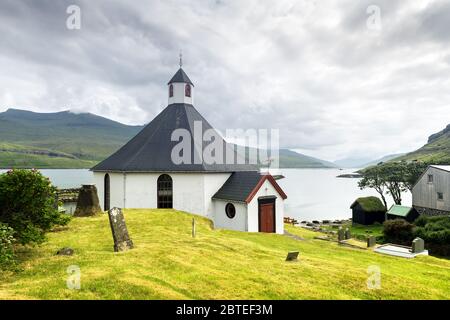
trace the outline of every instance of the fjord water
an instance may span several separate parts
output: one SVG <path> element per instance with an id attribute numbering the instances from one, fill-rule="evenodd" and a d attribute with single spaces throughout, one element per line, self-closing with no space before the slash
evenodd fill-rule
<path id="1" fill-rule="evenodd" d="M 285 202 L 285 215 L 300 220 L 346 219 L 351 217 L 351 213 L 350 206 L 356 198 L 363 196 L 378 195 L 375 191 L 368 189 L 364 190 L 360 190 L 357 185 L 359 179 L 349 178 L 336 178 L 337 175 L 349 173 L 353 173 L 356 169 L 348 169 L 344 170 L 334 169 L 280 169 L 280 173 L 286 177 L 277 181 L 286 193 L 288 198 Z M 40 171 L 46 176 L 50 178 L 53 184 L 60 188 L 65 188 L 78 187 L 82 184 L 86 184 L 93 183 L 93 174 L 89 170 L 67 169 L 44 169 Z M 403 194 L 403 205 L 411 205 L 411 194 L 408 192 Z M 0 173 L 5 172 L 5 170 L 0 170 Z"/>

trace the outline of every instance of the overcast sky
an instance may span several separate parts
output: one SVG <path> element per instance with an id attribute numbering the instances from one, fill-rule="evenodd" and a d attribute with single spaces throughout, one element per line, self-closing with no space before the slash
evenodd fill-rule
<path id="1" fill-rule="evenodd" d="M 377 157 L 392 153 L 411 151 L 425 144 L 428 136 L 444 128 L 450 121 L 450 1 L 413 1 L 373 0 L 369 1 L 259 0 L 108 1 L 0 0 L 0 112 L 12 107 L 41 112 L 51 112 L 69 109 L 78 112 L 89 112 L 129 124 L 143 124 L 152 120 L 167 104 L 167 82 L 177 70 L 179 50 L 183 51 L 184 69 L 195 84 L 195 106 L 211 124 L 222 131 L 228 128 L 280 128 L 281 145 L 328 160 L 350 157 Z M 66 27 L 67 6 L 77 4 L 81 10 L 81 30 L 71 30 Z M 380 21 L 371 4 L 380 9 Z"/>

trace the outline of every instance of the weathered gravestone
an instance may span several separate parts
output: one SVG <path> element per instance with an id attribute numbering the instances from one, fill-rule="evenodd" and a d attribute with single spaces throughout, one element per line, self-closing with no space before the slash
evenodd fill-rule
<path id="1" fill-rule="evenodd" d="M 74 213 L 74 217 L 82 217 L 93 216 L 97 214 L 102 212 L 99 204 L 99 200 L 97 192 L 95 185 L 83 185 L 79 192 L 76 209 Z"/>
<path id="2" fill-rule="evenodd" d="M 114 251 L 116 252 L 121 251 L 125 251 L 133 248 L 133 243 L 129 236 L 126 225 L 124 217 L 121 208 L 113 208 L 108 211 L 109 219 L 113 237 L 114 243 Z"/>
<path id="3" fill-rule="evenodd" d="M 425 250 L 424 241 L 423 239 L 419 238 L 415 238 L 412 243 L 412 253 L 420 253 L 424 251 Z"/>
<path id="4" fill-rule="evenodd" d="M 369 236 L 367 239 L 367 247 L 370 247 L 368 248 L 375 246 L 376 242 L 376 237 L 374 236 Z"/>
<path id="5" fill-rule="evenodd" d="M 298 258 L 299 252 L 289 252 L 286 258 L 286 261 L 293 262 L 298 261 Z"/>
<path id="6" fill-rule="evenodd" d="M 72 256 L 74 254 L 74 250 L 72 248 L 68 247 L 65 247 L 63 248 L 59 250 L 58 250 L 56 254 L 60 256 Z"/>
<path id="7" fill-rule="evenodd" d="M 349 229 L 347 227 L 345 230 L 345 238 L 346 240 L 351 239 L 351 233 Z"/>
<path id="8" fill-rule="evenodd" d="M 345 230 L 340 227 L 338 231 L 338 241 L 342 241 L 345 240 Z"/>

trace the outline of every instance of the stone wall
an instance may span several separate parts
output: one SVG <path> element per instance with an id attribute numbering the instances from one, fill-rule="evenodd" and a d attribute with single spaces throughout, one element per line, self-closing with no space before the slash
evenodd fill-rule
<path id="1" fill-rule="evenodd" d="M 430 208 L 426 208 L 417 206 L 413 206 L 417 211 L 420 215 L 433 216 L 441 216 L 450 215 L 450 211 L 439 210 Z"/>

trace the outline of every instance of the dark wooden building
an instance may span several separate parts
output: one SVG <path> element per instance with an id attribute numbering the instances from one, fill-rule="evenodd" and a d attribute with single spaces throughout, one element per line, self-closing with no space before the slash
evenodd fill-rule
<path id="1" fill-rule="evenodd" d="M 381 223 L 385 221 L 386 214 L 386 210 L 383 204 L 379 198 L 371 196 L 372 197 L 363 197 L 356 199 L 354 203 L 351 205 L 352 213 L 352 222 L 357 224 L 366 225 L 370 225 L 376 223 L 376 222 Z"/>

